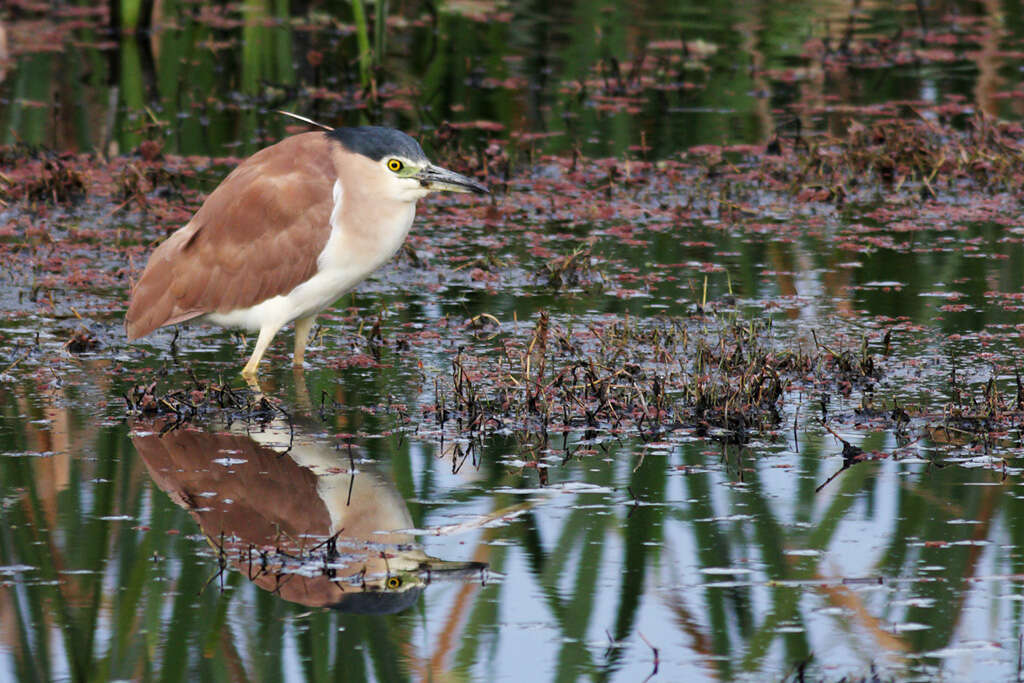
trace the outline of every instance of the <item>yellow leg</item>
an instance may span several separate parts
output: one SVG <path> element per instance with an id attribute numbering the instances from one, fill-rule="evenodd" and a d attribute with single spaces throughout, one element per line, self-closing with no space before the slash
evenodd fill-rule
<path id="1" fill-rule="evenodd" d="M 296 404 L 301 411 L 312 415 L 314 409 L 312 404 L 306 382 L 303 368 L 299 367 L 293 367 L 293 377 L 295 388 L 295 392 Z"/>
<path id="2" fill-rule="evenodd" d="M 293 367 L 302 367 L 304 359 L 305 350 L 316 315 L 313 315 L 308 317 L 295 320 L 295 333 L 293 363 Z"/>
<path id="3" fill-rule="evenodd" d="M 264 395 L 258 376 L 255 375 L 251 376 L 247 376 L 243 375 L 243 378 L 250 389 L 254 394 L 254 399 L 258 402 L 259 398 Z"/>
<path id="4" fill-rule="evenodd" d="M 273 326 L 265 326 L 261 328 L 254 350 L 248 362 L 242 370 L 242 374 L 247 380 L 254 379 L 258 374 L 258 366 L 263 356 L 280 327 L 280 325 Z"/>

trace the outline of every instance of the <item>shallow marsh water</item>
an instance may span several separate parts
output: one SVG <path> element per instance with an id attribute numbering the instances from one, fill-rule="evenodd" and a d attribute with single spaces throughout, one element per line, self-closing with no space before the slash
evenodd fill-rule
<path id="1" fill-rule="evenodd" d="M 4 148 L 0 279 L 0 675 L 21 680 L 428 679 L 780 679 L 879 675 L 904 680 L 1003 680 L 1018 677 L 1024 576 L 1018 384 L 1024 258 L 1019 173 L 964 163 L 953 177 L 915 173 L 917 157 L 896 158 L 890 174 L 874 156 L 859 185 L 818 183 L 809 168 L 819 149 L 838 147 L 836 166 L 851 162 L 858 127 L 893 138 L 906 122 L 935 128 L 935 152 L 1020 154 L 1020 131 L 1008 130 L 988 147 L 986 121 L 1020 119 L 1020 18 L 1014 7 L 948 3 L 919 15 L 838 4 L 749 3 L 731 13 L 700 4 L 577 3 L 557 16 L 500 5 L 443 7 L 436 20 L 414 3 L 398 3 L 371 100 L 359 80 L 353 32 L 345 6 L 319 5 L 282 14 L 249 2 L 249 15 L 168 2 L 171 21 L 147 39 L 107 41 L 99 14 L 73 9 L 3 17 L 12 51 L 0 88 L 1 139 L 83 153 L 62 162 L 83 176 L 90 198 L 52 202 L 60 178 L 30 146 Z M 333 122 L 379 121 L 417 132 L 438 159 L 489 180 L 493 199 L 435 198 L 422 202 L 409 249 L 324 316 L 302 376 L 288 367 L 288 334 L 274 344 L 261 383 L 273 406 L 252 419 L 210 398 L 235 379 L 247 351 L 238 335 L 195 325 L 126 345 L 121 326 L 128 285 L 154 242 L 182 222 L 232 162 L 291 129 L 277 106 Z M 395 614 L 354 614 L 322 607 L 312 585 L 328 573 L 352 593 L 367 588 L 349 570 L 416 552 L 462 565 Z M 748 382 L 742 359 L 796 358 L 773 366 L 784 384 L 779 400 L 744 424 L 693 407 L 694 388 Z M 329 556 L 311 518 L 343 518 L 366 481 L 391 516 L 379 522 L 395 537 L 351 537 Z M 206 408 L 160 440 L 174 414 L 158 401 L 173 394 Z M 352 491 L 340 513 L 315 497 L 347 485 Z M 151 383 L 158 418 L 138 413 Z M 613 397 L 598 407 L 587 386 Z M 163 157 L 138 146 L 158 140 Z"/>

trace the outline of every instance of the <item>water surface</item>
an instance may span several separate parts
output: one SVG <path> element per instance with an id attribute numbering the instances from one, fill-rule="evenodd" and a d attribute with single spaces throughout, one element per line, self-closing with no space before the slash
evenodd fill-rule
<path id="1" fill-rule="evenodd" d="M 785 161 L 888 118 L 940 126 L 941 138 L 966 145 L 981 116 L 1020 121 L 1020 16 L 1014 7 L 954 3 L 919 14 L 849 3 L 583 3 L 535 6 L 393 3 L 382 52 L 363 82 L 349 4 L 259 3 L 221 9 L 167 1 L 159 25 L 136 38 L 106 33 L 106 15 L 84 9 L 8 9 L 0 104 L 5 178 L 64 152 L 71 168 L 89 168 L 90 197 L 75 202 L 0 193 L 0 672 L 16 680 L 148 679 L 191 680 L 373 678 L 746 680 L 879 675 L 902 680 L 1008 679 L 1018 672 L 1024 540 L 1019 522 L 1019 313 L 1024 267 L 1017 185 L 934 178 L 934 193 L 899 164 L 889 185 L 869 175 L 844 203 L 806 181 L 774 177 L 765 153 L 775 140 Z M 262 387 L 276 407 L 255 415 L 213 408 L 177 427 L 130 409 L 153 381 L 155 397 L 234 386 L 248 346 L 237 334 L 195 325 L 126 345 L 121 327 L 128 286 L 154 242 L 183 221 L 238 158 L 294 129 L 281 107 L 334 124 L 385 123 L 416 133 L 435 158 L 488 179 L 494 198 L 437 198 L 422 203 L 409 249 L 323 316 L 303 374 L 292 374 L 283 333 L 264 366 Z M 730 363 L 738 346 L 747 360 L 789 354 L 810 359 L 804 372 L 788 371 L 776 410 L 736 431 L 696 417 L 689 391 Z M 524 392 L 565 385 L 589 402 L 531 410 Z M 588 420 L 598 385 L 629 411 Z M 163 156 L 151 165 L 143 141 L 157 141 Z M 474 423 L 467 381 L 485 418 Z M 427 573 L 426 557 L 454 564 Z M 662 414 L 640 402 L 663 395 Z"/>

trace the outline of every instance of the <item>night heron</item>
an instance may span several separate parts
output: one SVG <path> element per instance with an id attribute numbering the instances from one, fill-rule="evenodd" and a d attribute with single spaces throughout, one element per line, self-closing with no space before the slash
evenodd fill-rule
<path id="1" fill-rule="evenodd" d="M 125 322 L 128 339 L 133 341 L 161 327 L 194 319 L 259 332 L 253 353 L 241 373 L 251 381 L 257 376 L 259 363 L 276 333 L 288 323 L 295 321 L 294 365 L 301 367 L 315 316 L 389 260 L 399 249 L 411 227 L 417 201 L 433 191 L 489 192 L 480 182 L 432 164 L 414 139 L 395 129 L 368 126 L 304 133 L 287 138 L 248 157 L 213 191 L 189 222 L 156 248 L 132 294 Z"/>

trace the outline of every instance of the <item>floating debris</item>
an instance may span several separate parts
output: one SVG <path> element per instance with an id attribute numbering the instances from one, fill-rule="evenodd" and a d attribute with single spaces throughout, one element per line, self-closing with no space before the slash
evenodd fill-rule
<path id="1" fill-rule="evenodd" d="M 234 421 L 264 423 L 274 418 L 288 415 L 278 403 L 262 393 L 249 388 L 233 388 L 227 383 L 204 380 L 193 377 L 191 389 L 172 389 L 162 393 L 158 391 L 156 381 L 146 385 L 136 385 L 123 396 L 129 416 L 162 417 L 173 416 L 175 420 L 164 425 L 164 429 L 169 430 L 199 419 L 219 418 L 230 423 Z"/>

